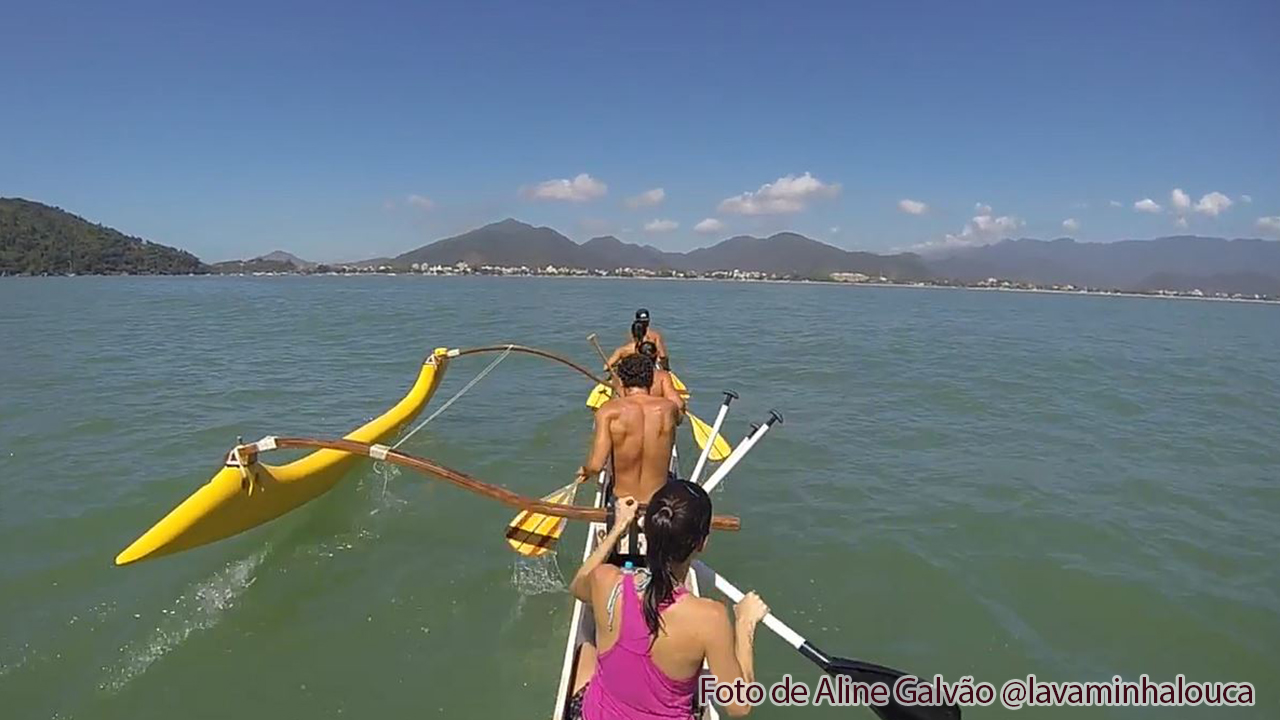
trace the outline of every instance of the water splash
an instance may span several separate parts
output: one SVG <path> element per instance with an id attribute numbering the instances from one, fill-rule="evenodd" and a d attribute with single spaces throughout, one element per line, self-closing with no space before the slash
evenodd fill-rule
<path id="1" fill-rule="evenodd" d="M 155 629 L 145 640 L 122 647 L 125 658 L 108 679 L 99 685 L 100 689 L 114 694 L 146 671 L 150 666 L 183 643 L 194 633 L 214 628 L 235 604 L 237 600 L 256 580 L 256 571 L 271 549 L 267 546 L 246 558 L 228 564 L 209 578 L 195 584 L 175 600 L 172 607 L 161 611 L 163 618 Z"/>
<path id="2" fill-rule="evenodd" d="M 377 499 L 377 506 L 368 514 L 375 515 L 384 510 L 394 509 L 400 506 L 407 505 L 409 502 L 389 492 L 389 486 L 392 479 L 398 478 L 403 474 L 400 467 L 392 464 L 378 461 L 373 464 L 373 473 L 382 479 L 381 491 Z"/>
<path id="3" fill-rule="evenodd" d="M 551 552 L 539 557 L 531 557 L 517 556 L 513 563 L 511 582 L 513 586 L 521 596 L 530 596 L 551 593 L 563 593 L 568 590 L 557 560 L 557 553 Z"/>

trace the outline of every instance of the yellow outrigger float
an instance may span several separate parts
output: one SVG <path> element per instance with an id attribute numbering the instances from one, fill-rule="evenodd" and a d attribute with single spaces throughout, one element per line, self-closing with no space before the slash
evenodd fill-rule
<path id="1" fill-rule="evenodd" d="M 116 565 L 123 565 L 196 547 L 235 535 L 274 519 L 326 493 L 359 461 L 359 456 L 332 449 L 319 450 L 287 464 L 276 466 L 246 461 L 236 448 L 228 456 L 226 465 L 206 483 L 115 557 Z M 371 444 L 386 441 L 416 417 L 430 400 L 445 372 L 451 352 L 439 347 L 423 361 L 417 380 L 400 402 L 378 417 L 346 435 L 345 439 Z"/>

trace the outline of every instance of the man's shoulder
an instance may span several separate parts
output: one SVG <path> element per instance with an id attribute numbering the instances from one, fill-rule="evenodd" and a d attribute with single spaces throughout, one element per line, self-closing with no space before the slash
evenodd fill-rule
<path id="1" fill-rule="evenodd" d="M 612 398 L 598 408 L 597 413 L 604 411 L 608 417 L 615 417 L 634 408 L 642 408 L 646 398 L 653 397 L 648 395 L 626 395 Z"/>
<path id="2" fill-rule="evenodd" d="M 612 397 L 601 405 L 595 411 L 595 417 L 598 419 L 608 419 L 617 415 L 626 404 L 626 398 Z"/>
<path id="3" fill-rule="evenodd" d="M 675 416 L 679 415 L 680 409 L 679 405 L 671 398 L 664 394 L 662 395 L 647 395 L 646 405 L 654 411 Z"/>

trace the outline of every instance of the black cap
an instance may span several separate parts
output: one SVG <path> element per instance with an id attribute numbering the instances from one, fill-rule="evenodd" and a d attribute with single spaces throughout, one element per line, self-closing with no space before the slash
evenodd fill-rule
<path id="1" fill-rule="evenodd" d="M 635 320 L 639 321 L 648 322 L 650 319 L 649 310 L 641 308 L 643 309 L 638 309 L 635 313 Z"/>

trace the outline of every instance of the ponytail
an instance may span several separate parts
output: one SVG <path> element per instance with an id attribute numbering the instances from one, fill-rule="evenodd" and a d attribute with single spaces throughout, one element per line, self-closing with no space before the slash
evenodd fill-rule
<path id="1" fill-rule="evenodd" d="M 687 561 L 707 536 L 710 530 L 711 512 L 710 498 L 700 486 L 683 480 L 674 480 L 661 487 L 650 500 L 645 516 L 644 527 L 647 542 L 646 559 L 651 578 L 644 592 L 642 611 L 650 634 L 655 640 L 663 626 L 660 612 L 661 608 L 672 600 L 678 581 L 673 572 L 675 567 Z"/>

